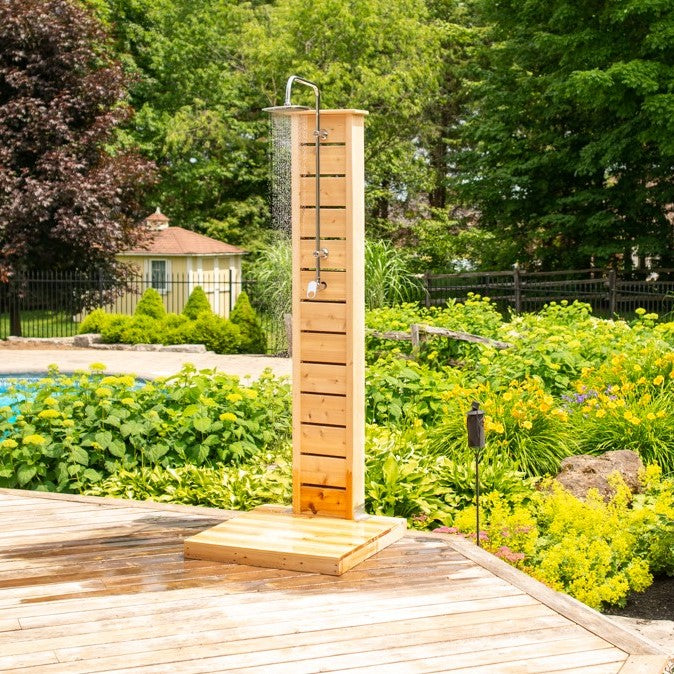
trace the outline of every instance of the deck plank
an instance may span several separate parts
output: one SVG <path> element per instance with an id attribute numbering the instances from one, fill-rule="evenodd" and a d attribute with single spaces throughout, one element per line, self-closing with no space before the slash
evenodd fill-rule
<path id="1" fill-rule="evenodd" d="M 33 674 L 92 672 L 285 672 L 346 671 L 369 672 L 544 672 L 563 671 L 660 673 L 667 659 L 649 644 L 593 612 L 551 591 L 532 585 L 519 572 L 463 542 L 414 532 L 340 577 L 184 559 L 183 539 L 232 516 L 226 511 L 47 494 L 0 490 L 0 671 Z"/>

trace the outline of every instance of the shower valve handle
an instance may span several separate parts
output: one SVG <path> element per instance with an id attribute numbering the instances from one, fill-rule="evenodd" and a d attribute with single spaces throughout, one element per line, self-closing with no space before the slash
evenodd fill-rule
<path id="1" fill-rule="evenodd" d="M 322 281 L 313 280 L 308 283 L 307 290 L 307 299 L 314 299 L 319 291 L 319 290 L 323 290 L 327 287 L 327 283 Z"/>
<path id="2" fill-rule="evenodd" d="M 327 130 L 323 129 L 315 129 L 313 133 L 315 138 L 320 138 L 320 140 L 326 140 L 328 136 L 328 134 Z"/>
<path id="3" fill-rule="evenodd" d="M 318 259 L 325 259 L 328 257 L 329 253 L 328 249 L 324 247 L 320 249 L 313 252 L 313 256 Z"/>

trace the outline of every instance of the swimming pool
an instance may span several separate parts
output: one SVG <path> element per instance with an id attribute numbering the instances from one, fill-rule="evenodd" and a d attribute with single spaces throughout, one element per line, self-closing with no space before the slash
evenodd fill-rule
<path id="1" fill-rule="evenodd" d="M 26 373 L 19 373 L 15 374 L 0 374 L 0 407 L 11 406 L 20 400 L 13 394 L 9 396 L 7 392 L 12 386 L 20 388 L 22 383 L 29 384 L 40 380 L 46 377 L 46 374 Z"/>

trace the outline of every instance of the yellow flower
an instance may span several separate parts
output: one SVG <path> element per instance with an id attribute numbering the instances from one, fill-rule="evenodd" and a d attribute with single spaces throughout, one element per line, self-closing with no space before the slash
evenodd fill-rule
<path id="1" fill-rule="evenodd" d="M 226 396 L 226 399 L 230 402 L 235 403 L 241 400 L 242 400 L 242 396 L 240 394 L 236 393 L 231 393 Z"/>
<path id="2" fill-rule="evenodd" d="M 504 401 L 508 401 L 512 400 L 513 395 L 512 394 L 510 391 L 506 391 L 502 396 L 502 398 Z"/>
<path id="3" fill-rule="evenodd" d="M 225 412 L 220 415 L 219 418 L 222 421 L 236 421 L 237 419 L 236 415 L 230 412 Z"/>
<path id="4" fill-rule="evenodd" d="M 106 370 L 106 366 L 100 362 L 96 362 L 89 365 L 89 369 L 93 372 L 101 372 Z"/>
<path id="5" fill-rule="evenodd" d="M 39 412 L 38 417 L 45 419 L 53 419 L 59 417 L 60 413 L 56 410 L 52 409 L 46 409 Z"/>
<path id="6" fill-rule="evenodd" d="M 539 406 L 539 410 L 543 413 L 549 411 L 551 406 L 547 403 L 545 402 L 541 402 Z"/>
<path id="7" fill-rule="evenodd" d="M 63 426 L 66 427 L 73 427 L 75 424 L 73 420 L 67 419 L 63 421 Z"/>
<path id="8" fill-rule="evenodd" d="M 656 415 L 651 412 L 647 414 L 647 419 L 651 420 L 651 421 L 656 419 L 657 418 Z"/>
<path id="9" fill-rule="evenodd" d="M 633 369 L 634 372 L 638 372 L 642 371 L 642 367 L 638 364 L 634 364 Z"/>
<path id="10" fill-rule="evenodd" d="M 2 447 L 6 449 L 12 449 L 17 447 L 18 443 L 14 440 L 10 438 L 3 440 L 2 443 Z"/>
<path id="11" fill-rule="evenodd" d="M 58 401 L 54 398 L 50 396 L 50 397 L 45 398 L 44 403 L 45 405 L 50 406 L 56 406 L 58 405 Z"/>
<path id="12" fill-rule="evenodd" d="M 258 396 L 258 392 L 255 390 L 249 389 L 245 389 L 245 394 L 247 398 L 252 399 L 256 399 Z"/>
<path id="13" fill-rule="evenodd" d="M 595 416 L 598 418 L 604 418 L 606 415 L 606 411 L 602 409 L 598 409 Z"/>
<path id="14" fill-rule="evenodd" d="M 111 389 L 104 387 L 100 387 L 95 390 L 95 395 L 100 398 L 103 398 L 108 397 L 112 395 L 112 393 Z"/>
<path id="15" fill-rule="evenodd" d="M 33 435 L 28 435 L 23 438 L 23 444 L 31 444 L 39 446 L 45 444 L 46 439 L 41 436 L 36 434 L 31 434 Z"/>
<path id="16" fill-rule="evenodd" d="M 113 384 L 117 384 L 118 380 L 116 376 L 105 376 L 100 382 L 100 384 L 105 386 Z"/>
<path id="17" fill-rule="evenodd" d="M 122 399 L 121 400 L 120 402 L 125 405 L 130 405 L 134 404 L 134 399 L 132 398 L 127 397 Z"/>
<path id="18" fill-rule="evenodd" d="M 525 420 L 522 424 L 523 427 L 527 429 L 531 429 L 532 427 L 532 422 L 528 420 Z"/>
<path id="19" fill-rule="evenodd" d="M 77 401 L 73 403 L 73 408 L 75 409 L 80 408 L 84 406 L 84 403 L 80 401 Z"/>
<path id="20" fill-rule="evenodd" d="M 657 375 L 653 380 L 653 384 L 656 386 L 661 386 L 664 381 L 664 377 L 661 375 Z"/>

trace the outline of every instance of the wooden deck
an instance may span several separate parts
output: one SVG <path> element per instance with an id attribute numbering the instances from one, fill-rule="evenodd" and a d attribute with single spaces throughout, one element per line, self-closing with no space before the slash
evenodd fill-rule
<path id="1" fill-rule="evenodd" d="M 199 508 L 0 490 L 0 671 L 7 672 L 211 672 L 227 671 L 301 674 L 322 671 L 393 672 L 512 672 L 661 673 L 667 660 L 657 648 L 573 600 L 553 592 L 472 545 L 452 537 L 412 533 L 340 577 L 183 559 L 183 538 L 230 517 L 231 513 Z"/>

